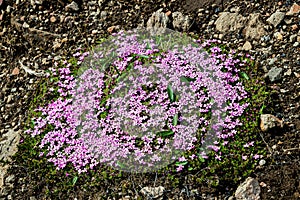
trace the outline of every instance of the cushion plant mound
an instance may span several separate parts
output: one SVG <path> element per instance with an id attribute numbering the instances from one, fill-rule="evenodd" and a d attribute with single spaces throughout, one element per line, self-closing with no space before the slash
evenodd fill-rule
<path id="1" fill-rule="evenodd" d="M 240 77 L 249 78 L 235 66 L 246 66 L 247 62 L 236 57 L 233 52 L 225 54 L 222 48 L 214 45 L 221 42 L 214 40 L 202 44 L 184 35 L 169 31 L 169 34 L 159 35 L 152 35 L 145 32 L 134 31 L 116 33 L 109 39 L 102 43 L 91 52 L 78 53 L 74 55 L 78 59 L 79 71 L 70 70 L 71 64 L 57 69 L 52 69 L 50 77 L 57 78 L 56 87 L 50 88 L 51 93 L 56 94 L 56 98 L 49 103 L 40 107 L 36 110 L 41 116 L 34 118 L 34 126 L 27 131 L 33 137 L 42 136 L 39 146 L 41 150 L 40 156 L 44 156 L 59 169 L 63 169 L 70 163 L 79 173 L 86 172 L 100 164 L 106 164 L 120 170 L 139 172 L 156 171 L 168 166 L 174 166 L 176 171 L 201 169 L 206 161 L 214 160 L 223 161 L 230 158 L 230 147 L 235 147 L 234 138 L 239 138 L 237 129 L 243 125 L 240 118 L 250 104 L 246 100 L 250 97 L 245 90 Z M 244 149 L 240 156 L 242 160 L 255 159 L 261 157 L 253 151 L 248 151 Z M 254 142 L 248 139 L 244 143 L 245 148 L 254 146 Z"/>

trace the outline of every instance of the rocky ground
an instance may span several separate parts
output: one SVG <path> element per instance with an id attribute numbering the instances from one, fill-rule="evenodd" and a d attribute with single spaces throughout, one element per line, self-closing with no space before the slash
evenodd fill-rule
<path id="1" fill-rule="evenodd" d="M 268 87 L 275 90 L 264 112 L 275 116 L 284 122 L 284 127 L 271 131 L 262 132 L 262 137 L 268 150 L 268 156 L 263 160 L 253 176 L 258 181 L 256 185 L 261 191 L 259 195 L 262 199 L 300 199 L 300 160 L 299 156 L 300 148 L 300 112 L 299 108 L 300 92 L 300 2 L 295 0 L 247 0 L 243 1 L 209 0 L 156 0 L 155 2 L 148 0 L 126 0 L 118 1 L 102 0 L 94 1 L 78 0 L 73 2 L 65 0 L 0 0 L 0 151 L 0 160 L 7 160 L 17 151 L 16 145 L 19 141 L 27 114 L 29 103 L 34 97 L 38 82 L 43 75 L 45 70 L 51 67 L 55 61 L 70 58 L 78 47 L 85 48 L 96 44 L 97 39 L 123 29 L 128 30 L 139 27 L 161 26 L 180 31 L 199 33 L 203 39 L 217 38 L 227 42 L 231 48 L 248 52 L 255 57 L 256 63 L 265 79 Z M 7 165 L 0 167 L 0 198 L 9 199 L 22 195 L 22 186 L 14 185 L 19 175 L 6 173 Z M 214 195 L 220 199 L 224 199 L 230 197 L 222 191 L 212 194 L 203 194 L 202 199 L 209 199 Z M 173 191 L 174 198 L 178 197 L 180 191 Z"/>

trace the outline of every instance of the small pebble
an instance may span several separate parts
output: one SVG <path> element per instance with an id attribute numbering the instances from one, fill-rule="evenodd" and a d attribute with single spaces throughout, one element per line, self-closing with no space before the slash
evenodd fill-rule
<path id="1" fill-rule="evenodd" d="M 266 164 L 266 161 L 263 159 L 259 161 L 259 165 L 261 165 L 262 166 Z"/>
<path id="2" fill-rule="evenodd" d="M 50 17 L 50 22 L 52 22 L 52 23 L 56 22 L 56 18 L 53 16 Z"/>

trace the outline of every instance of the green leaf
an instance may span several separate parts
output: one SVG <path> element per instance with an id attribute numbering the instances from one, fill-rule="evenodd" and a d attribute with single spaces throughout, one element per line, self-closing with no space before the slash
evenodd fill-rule
<path id="1" fill-rule="evenodd" d="M 72 183 L 73 187 L 76 183 L 78 179 L 78 178 L 79 177 L 75 176 L 72 181 Z"/>
<path id="2" fill-rule="evenodd" d="M 140 57 L 140 58 L 144 58 L 148 59 L 149 57 L 149 56 L 138 54 L 136 55 Z"/>
<path id="3" fill-rule="evenodd" d="M 116 80 L 118 83 L 121 79 L 124 80 L 124 79 L 128 74 L 129 73 L 124 73 L 120 75 Z"/>
<path id="4" fill-rule="evenodd" d="M 122 167 L 120 168 L 125 168 L 125 165 L 118 161 L 117 162 L 118 166 Z"/>
<path id="5" fill-rule="evenodd" d="M 189 162 L 187 161 L 183 161 L 181 162 L 176 162 L 175 165 L 178 166 L 183 165 L 183 166 L 187 164 Z"/>
<path id="6" fill-rule="evenodd" d="M 168 85 L 167 90 L 169 97 L 170 101 L 173 102 L 175 101 L 174 93 L 172 88 L 171 85 Z"/>
<path id="7" fill-rule="evenodd" d="M 205 163 L 205 160 L 199 153 L 198 155 L 199 161 L 203 163 L 204 161 Z"/>
<path id="8" fill-rule="evenodd" d="M 188 170 L 189 171 L 193 170 L 193 167 L 189 167 Z"/>
<path id="9" fill-rule="evenodd" d="M 151 49 L 151 48 L 149 44 L 149 42 L 147 42 L 146 49 Z"/>
<path id="10" fill-rule="evenodd" d="M 241 77 L 247 80 L 249 80 L 249 79 L 248 75 L 244 72 L 240 72 L 240 76 L 243 76 Z"/>
<path id="11" fill-rule="evenodd" d="M 183 82 L 188 82 L 188 83 L 196 80 L 197 79 L 183 76 L 179 78 L 181 79 L 180 80 Z"/>
<path id="12" fill-rule="evenodd" d="M 178 114 L 175 114 L 175 115 L 172 122 L 173 126 L 176 126 L 178 123 Z"/>
<path id="13" fill-rule="evenodd" d="M 171 130 L 169 131 L 162 131 L 157 133 L 157 135 L 158 135 L 162 137 L 164 137 L 169 136 L 174 134 L 175 133 Z"/>
<path id="14" fill-rule="evenodd" d="M 264 105 L 263 104 L 259 111 L 260 116 L 262 113 L 263 115 L 263 111 L 266 106 Z"/>

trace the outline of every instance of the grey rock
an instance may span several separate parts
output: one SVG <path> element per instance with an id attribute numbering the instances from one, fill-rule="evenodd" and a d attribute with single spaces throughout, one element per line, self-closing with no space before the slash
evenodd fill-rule
<path id="1" fill-rule="evenodd" d="M 283 125 L 283 121 L 279 119 L 273 115 L 269 114 L 262 114 L 260 117 L 260 122 L 261 120 L 260 127 L 262 131 L 267 131 L 272 128 L 277 127 L 281 127 L 282 129 Z"/>
<path id="2" fill-rule="evenodd" d="M 233 31 L 237 31 L 244 27 L 244 26 L 246 22 L 246 18 L 241 15 L 237 13 L 222 12 L 219 16 L 215 23 L 216 27 L 217 30 L 224 33 L 224 32 Z"/>
<path id="3" fill-rule="evenodd" d="M 8 175 L 10 176 L 6 177 L 5 182 L 6 183 L 12 183 L 15 179 L 15 175 Z"/>
<path id="4" fill-rule="evenodd" d="M 9 161 L 11 156 L 15 154 L 17 151 L 17 145 L 19 144 L 20 138 L 20 129 L 19 131 L 15 131 L 12 129 L 7 132 L 8 133 L 3 134 L 3 135 L 0 141 L 0 160 L 7 161 Z"/>
<path id="5" fill-rule="evenodd" d="M 282 75 L 281 74 L 283 70 L 282 68 L 274 67 L 272 67 L 268 73 L 267 74 L 267 75 L 269 78 L 271 82 L 273 82 L 279 80 L 280 80 Z"/>
<path id="6" fill-rule="evenodd" d="M 140 192 L 147 197 L 153 198 L 157 198 L 162 197 L 164 192 L 165 188 L 161 186 L 157 187 L 146 187 L 142 188 Z"/>
<path id="7" fill-rule="evenodd" d="M 185 16 L 180 12 L 176 12 L 172 13 L 173 22 L 172 23 L 175 30 L 182 31 L 188 31 L 191 25 L 191 21 L 187 15 Z"/>
<path id="8" fill-rule="evenodd" d="M 237 189 L 235 193 L 235 198 L 238 200 L 258 200 L 260 199 L 260 195 L 261 191 L 259 184 L 257 180 L 251 177 L 248 177 Z"/>
<path id="9" fill-rule="evenodd" d="M 150 18 L 148 19 L 147 24 L 147 30 L 150 31 L 157 31 L 164 30 L 169 26 L 170 22 L 169 17 L 164 13 L 162 8 L 152 14 Z"/>
<path id="10" fill-rule="evenodd" d="M 277 60 L 277 57 L 272 58 L 268 59 L 267 60 L 269 65 L 273 65 Z"/>
<path id="11" fill-rule="evenodd" d="M 243 31 L 244 34 L 247 40 L 248 38 L 253 39 L 259 40 L 262 36 L 263 36 L 267 34 L 267 33 L 264 28 L 264 25 L 261 20 L 261 15 L 258 13 L 252 13 L 254 14 L 250 14 L 248 18 L 248 22 L 246 26 Z"/>
<path id="12" fill-rule="evenodd" d="M 267 42 L 271 39 L 269 35 L 264 35 L 266 36 L 261 37 L 261 41 L 266 42 Z"/>
<path id="13" fill-rule="evenodd" d="M 285 13 L 283 12 L 276 12 L 272 14 L 266 21 L 271 24 L 275 27 L 276 27 L 281 23 L 285 16 Z"/>
<path id="14" fill-rule="evenodd" d="M 3 165 L 5 166 L 0 166 L 0 196 L 6 195 L 8 194 L 5 194 L 3 189 L 4 189 L 3 187 L 5 182 L 4 179 L 5 176 L 7 172 L 8 167 L 10 166 L 7 165 Z"/>
<path id="15" fill-rule="evenodd" d="M 79 9 L 79 7 L 77 3 L 73 1 L 65 7 L 65 10 L 68 11 L 78 11 Z"/>

